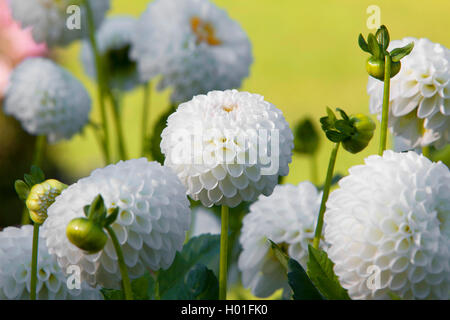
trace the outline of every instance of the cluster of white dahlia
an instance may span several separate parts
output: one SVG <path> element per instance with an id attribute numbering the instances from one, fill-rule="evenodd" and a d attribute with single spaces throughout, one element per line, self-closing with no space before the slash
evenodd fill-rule
<path id="1" fill-rule="evenodd" d="M 102 251 L 89 255 L 71 243 L 66 236 L 66 227 L 73 218 L 84 217 L 83 207 L 90 204 L 97 195 L 101 194 L 107 208 L 118 207 L 120 211 L 117 219 L 111 226 L 117 236 L 123 251 L 130 278 L 136 278 L 142 276 L 147 268 L 154 270 L 170 267 L 177 251 L 181 250 L 190 222 L 189 202 L 184 187 L 172 171 L 156 162 L 148 162 L 145 158 L 130 160 L 94 170 L 89 177 L 84 178 L 65 189 L 48 210 L 48 217 L 42 227 L 42 234 L 45 238 L 50 253 L 55 255 L 64 272 L 69 265 L 78 265 L 81 269 L 81 279 L 92 285 L 100 285 L 107 288 L 120 288 L 121 278 L 115 250 L 110 237 Z"/>
<path id="2" fill-rule="evenodd" d="M 365 165 L 354 166 L 349 170 L 350 174 L 339 182 L 340 188 L 331 193 L 327 203 L 327 210 L 325 214 L 325 240 L 329 246 L 328 255 L 335 264 L 335 271 L 341 283 L 353 299 L 389 299 L 389 293 L 393 293 L 404 299 L 449 299 L 450 284 L 450 171 L 443 163 L 433 163 L 425 157 L 414 152 L 400 153 L 386 150 L 383 156 L 372 155 L 365 159 Z"/>
<path id="3" fill-rule="evenodd" d="M 281 111 L 258 94 L 227 90 L 210 92 L 206 95 L 195 96 L 191 101 L 181 104 L 178 108 L 168 119 L 167 127 L 162 132 L 161 150 L 165 157 L 165 165 L 173 169 L 186 187 L 190 196 L 195 200 L 200 200 L 204 206 L 210 207 L 215 204 L 234 207 L 243 201 L 253 201 L 261 194 L 270 195 L 278 181 L 278 176 L 288 175 L 293 146 L 293 135 Z"/>
<path id="4" fill-rule="evenodd" d="M 238 23 L 230 18 L 224 10 L 220 9 L 208 0 L 157 0 L 150 3 L 147 10 L 142 15 L 138 22 L 133 39 L 132 57 L 137 61 L 142 80 L 147 81 L 159 75 L 163 76 L 157 88 L 162 89 L 169 87 L 173 88 L 171 99 L 175 104 L 190 100 L 194 95 L 207 93 L 212 90 L 222 90 L 240 87 L 243 79 L 248 76 L 250 66 L 253 61 L 250 42 L 247 36 Z"/>
<path id="5" fill-rule="evenodd" d="M 298 186 L 288 185 L 277 185 L 270 197 L 260 196 L 258 200 L 251 205 L 249 214 L 244 217 L 240 240 L 243 250 L 240 255 L 238 263 L 239 268 L 242 273 L 243 286 L 251 288 L 253 294 L 259 297 L 267 297 L 280 288 L 287 289 L 289 288 L 285 271 L 270 247 L 269 239 L 276 243 L 292 258 L 296 260 L 305 268 L 308 257 L 308 244 L 312 244 L 317 216 L 321 200 L 321 194 L 311 182 L 302 182 Z"/>
<path id="6" fill-rule="evenodd" d="M 82 0 L 43 0 L 35 1 L 9 0 L 13 18 L 20 23 L 23 28 L 30 27 L 34 40 L 39 43 L 44 42 L 49 46 L 59 45 L 64 46 L 85 36 L 88 29 L 87 18 L 87 14 Z M 103 19 L 110 6 L 110 0 L 88 0 L 89 4 L 92 8 L 94 23 L 96 27 L 100 26 Z"/>
<path id="7" fill-rule="evenodd" d="M 89 120 L 89 113 L 91 109 L 91 100 L 88 93 L 82 84 L 67 71 L 50 60 L 42 58 L 29 58 L 15 68 L 10 78 L 10 83 L 7 89 L 3 107 L 5 114 L 15 117 L 26 131 L 33 135 L 46 135 L 49 142 L 54 143 L 61 139 L 68 139 L 81 130 Z"/>
<path id="8" fill-rule="evenodd" d="M 25 225 L 20 228 L 13 227 L 9 227 L 0 232 L 0 299 L 21 300 L 29 299 L 30 295 L 31 263 L 31 257 L 33 233 L 33 227 L 29 225 Z M 81 283 L 81 289 L 69 289 L 67 282 L 68 280 L 61 270 L 54 256 L 50 255 L 42 235 L 39 240 L 38 254 L 37 291 L 36 297 L 40 300 L 97 299 L 102 299 L 99 289 L 92 288 L 85 283 Z"/>
<path id="9" fill-rule="evenodd" d="M 450 142 L 450 50 L 438 43 L 434 43 L 427 39 L 404 38 L 403 40 L 390 42 L 388 50 L 401 47 L 411 42 L 415 44 L 411 54 L 401 60 L 401 71 L 391 80 L 389 126 L 393 134 L 398 137 L 399 145 L 408 150 L 432 145 L 438 148 L 442 148 Z M 370 111 L 381 116 L 383 93 L 383 82 L 369 76 L 367 89 L 370 99 Z"/>
<path id="10" fill-rule="evenodd" d="M 131 90 L 139 84 L 139 75 L 137 69 L 136 62 L 132 60 L 129 55 L 131 47 L 131 37 L 135 27 L 136 19 L 132 17 L 124 16 L 117 16 L 105 19 L 96 34 L 98 49 L 100 55 L 103 60 L 107 79 L 111 88 L 127 90 Z M 95 58 L 91 47 L 88 41 L 84 41 L 81 52 L 81 59 L 86 72 L 91 78 L 96 78 Z"/>

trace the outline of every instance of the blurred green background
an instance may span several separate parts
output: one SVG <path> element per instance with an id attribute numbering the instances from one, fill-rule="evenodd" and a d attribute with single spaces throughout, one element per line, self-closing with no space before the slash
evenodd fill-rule
<path id="1" fill-rule="evenodd" d="M 253 45 L 254 63 L 251 68 L 251 74 L 245 81 L 242 90 L 259 93 L 282 110 L 292 127 L 301 118 L 307 115 L 317 121 L 325 112 L 325 106 L 340 107 L 350 113 L 361 112 L 368 113 L 368 97 L 366 91 L 367 75 L 365 71 L 365 60 L 369 57 L 358 48 L 357 37 L 360 32 L 366 36 L 370 31 L 365 24 L 369 16 L 366 12 L 368 5 L 378 5 L 381 10 L 381 23 L 387 25 L 393 40 L 407 36 L 426 37 L 450 48 L 449 27 L 450 0 L 411 1 L 403 0 L 392 1 L 340 0 L 303 1 L 295 0 L 214 0 L 216 4 L 226 10 L 232 18 L 238 20 L 248 34 Z M 87 128 L 84 133 L 71 140 L 49 147 L 47 154 L 56 166 L 56 170 L 62 174 L 69 183 L 89 174 L 94 168 L 103 166 L 102 158 L 91 130 Z M 126 96 L 123 109 L 125 139 L 130 157 L 138 157 L 141 140 L 139 134 L 142 103 L 143 89 L 138 89 Z M 56 55 L 58 61 L 70 70 L 86 85 L 92 96 L 93 101 L 97 101 L 95 84 L 85 75 L 79 59 L 80 43 L 78 42 L 66 48 L 57 50 Z M 377 131 L 368 148 L 355 156 L 341 151 L 336 164 L 336 172 L 346 174 L 349 167 L 363 162 L 365 157 L 376 152 L 378 146 L 379 126 L 377 121 Z M 139 16 L 146 8 L 149 0 L 113 0 L 110 15 L 125 14 Z M 309 161 L 306 157 L 295 155 L 290 168 L 290 174 L 283 182 L 294 183 L 310 178 Z M 156 120 L 168 107 L 169 89 L 161 93 L 152 92 L 150 127 Z M 319 163 L 319 180 L 324 181 L 331 145 L 322 134 L 318 159 Z M 18 172 L 16 177 L 1 177 L 3 183 L 13 185 L 14 178 L 20 178 L 22 173 Z M 9 156 L 30 158 L 25 151 L 17 152 Z M 94 105 L 93 120 L 99 120 L 98 106 Z M 15 214 L 2 208 L 0 214 Z M 28 138 L 22 137 L 19 142 L 25 145 Z"/>

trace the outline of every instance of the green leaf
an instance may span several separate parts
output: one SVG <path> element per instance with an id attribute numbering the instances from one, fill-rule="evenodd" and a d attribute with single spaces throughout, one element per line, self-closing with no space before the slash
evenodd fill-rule
<path id="1" fill-rule="evenodd" d="M 106 214 L 106 209 L 104 203 L 104 201 L 100 193 L 94 199 L 91 204 L 89 210 L 88 218 L 93 221 L 95 222 L 99 222 L 103 220 L 105 218 Z"/>
<path id="2" fill-rule="evenodd" d="M 386 26 L 383 25 L 377 30 L 376 35 L 377 41 L 380 45 L 383 52 L 387 50 L 390 40 L 389 32 L 388 31 L 386 27 Z"/>
<path id="3" fill-rule="evenodd" d="M 188 243 L 183 247 L 182 251 L 177 253 L 173 263 L 167 270 L 161 270 L 158 275 L 159 291 L 161 299 L 166 299 L 170 300 L 175 299 L 188 299 L 184 288 L 185 282 L 185 277 L 196 264 L 202 264 L 213 271 L 217 276 L 218 272 L 219 261 L 220 241 L 220 236 L 218 235 L 205 234 L 190 239 Z"/>
<path id="4" fill-rule="evenodd" d="M 26 200 L 30 191 L 30 189 L 28 185 L 22 180 L 16 180 L 14 185 L 15 189 L 16 192 L 20 199 L 24 201 Z"/>
<path id="5" fill-rule="evenodd" d="M 288 270 L 288 266 L 289 256 L 285 254 L 279 246 L 271 240 L 269 238 L 268 242 L 269 241 L 271 245 L 271 251 L 272 249 L 275 256 L 282 266 L 287 270 Z"/>
<path id="6" fill-rule="evenodd" d="M 371 53 L 371 51 L 370 51 L 367 43 L 364 38 L 362 34 L 359 34 L 358 41 L 358 43 L 361 49 L 366 52 Z"/>
<path id="7" fill-rule="evenodd" d="M 155 281 L 153 277 L 147 272 L 143 276 L 137 279 L 131 281 L 131 286 L 133 294 L 133 300 L 153 300 L 155 297 Z M 103 295 L 105 300 L 125 300 L 124 291 L 120 290 L 101 288 L 101 292 Z"/>
<path id="8" fill-rule="evenodd" d="M 333 130 L 328 130 L 330 131 L 326 131 L 326 135 L 329 140 L 333 142 L 339 142 L 343 141 L 346 137 L 347 136 L 337 131 Z"/>
<path id="9" fill-rule="evenodd" d="M 414 47 L 414 42 L 412 42 L 407 45 L 401 48 L 397 48 L 391 51 L 390 55 L 393 62 L 397 62 L 399 61 L 406 56 L 410 54 Z"/>
<path id="10" fill-rule="evenodd" d="M 347 136 L 351 136 L 355 131 L 355 129 L 351 123 L 349 121 L 345 120 L 337 120 L 335 123 L 335 128 L 339 131 Z"/>
<path id="11" fill-rule="evenodd" d="M 89 217 L 90 205 L 87 205 L 83 207 L 83 211 L 86 217 Z"/>
<path id="12" fill-rule="evenodd" d="M 42 182 L 45 180 L 45 176 L 43 171 L 37 166 L 33 165 L 31 168 L 31 174 L 33 178 L 35 183 L 37 183 L 37 184 Z"/>
<path id="13" fill-rule="evenodd" d="M 371 33 L 368 36 L 368 43 L 369 49 L 373 56 L 380 59 L 384 59 L 384 54 L 383 54 L 379 44 L 378 43 L 375 36 Z"/>
<path id="14" fill-rule="evenodd" d="M 33 187 L 36 183 L 32 175 L 28 174 L 24 174 L 24 179 L 25 183 L 30 187 L 30 190 L 32 186 Z"/>
<path id="15" fill-rule="evenodd" d="M 219 297 L 219 283 L 217 278 L 214 273 L 203 264 L 196 264 L 189 272 L 186 277 L 185 283 L 184 287 L 190 297 L 188 299 L 197 300 L 217 300 Z"/>
<path id="16" fill-rule="evenodd" d="M 293 300 L 323 300 L 324 298 L 316 288 L 301 265 L 295 260 L 289 258 L 288 265 L 288 282 L 293 292 Z"/>
<path id="17" fill-rule="evenodd" d="M 119 211 L 119 207 L 116 207 L 112 209 L 112 210 L 107 216 L 104 220 L 103 223 L 104 226 L 108 226 L 112 224 L 117 218 Z"/>
<path id="18" fill-rule="evenodd" d="M 345 120 L 348 121 L 350 120 L 348 116 L 344 110 L 340 108 L 336 108 L 336 111 L 340 113 L 341 117 Z"/>
<path id="19" fill-rule="evenodd" d="M 332 178 L 331 182 L 331 186 L 332 186 L 339 182 L 339 180 L 343 178 L 344 177 L 340 174 L 335 174 Z M 322 191 L 324 189 L 324 185 L 322 185 L 317 188 Z"/>
<path id="20" fill-rule="evenodd" d="M 307 264 L 308 270 L 308 274 L 310 278 L 315 285 L 326 298 L 332 300 L 351 300 L 347 292 L 340 284 L 338 279 L 333 270 L 334 264 L 328 257 L 325 251 L 318 249 L 316 249 L 309 245 L 309 260 Z"/>

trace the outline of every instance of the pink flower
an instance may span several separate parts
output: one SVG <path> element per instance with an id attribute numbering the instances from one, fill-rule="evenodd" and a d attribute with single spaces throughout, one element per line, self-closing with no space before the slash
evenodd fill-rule
<path id="1" fill-rule="evenodd" d="M 39 44 L 35 43 L 29 29 L 21 29 L 20 25 L 16 22 L 12 18 L 8 3 L 8 0 L 0 0 L 0 99 L 2 98 L 5 90 L 8 83 L 9 75 L 14 67 L 24 59 L 31 56 L 42 56 L 47 54 L 48 50 L 45 44 Z"/>

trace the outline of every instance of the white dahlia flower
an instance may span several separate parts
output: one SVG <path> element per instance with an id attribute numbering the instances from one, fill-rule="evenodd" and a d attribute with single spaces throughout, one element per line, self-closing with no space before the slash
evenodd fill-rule
<path id="1" fill-rule="evenodd" d="M 201 201 L 204 206 L 209 207 L 215 204 L 234 207 L 243 201 L 253 201 L 261 194 L 270 195 L 277 182 L 279 175 L 284 176 L 288 174 L 293 148 L 293 135 L 281 111 L 258 94 L 228 90 L 210 92 L 206 95 L 195 96 L 191 101 L 181 104 L 176 111 L 169 116 L 167 126 L 162 133 L 161 150 L 165 157 L 165 164 L 173 169 L 186 187 L 191 198 Z"/>
<path id="2" fill-rule="evenodd" d="M 414 152 L 400 153 L 386 150 L 383 156 L 372 155 L 365 159 L 365 165 L 354 166 L 349 171 L 350 175 L 339 181 L 340 188 L 332 192 L 328 200 L 325 216 L 325 239 L 329 246 L 328 255 L 335 264 L 335 271 L 342 285 L 353 299 L 388 299 L 391 292 L 403 299 L 449 299 L 450 284 L 450 171 L 443 163 L 433 163 L 425 157 Z"/>
<path id="3" fill-rule="evenodd" d="M 20 23 L 23 28 L 30 27 L 34 40 L 39 43 L 44 42 L 49 46 L 54 46 L 59 45 L 64 46 L 85 36 L 88 30 L 87 17 L 86 11 L 82 0 L 35 0 L 31 1 L 15 0 L 9 0 L 13 18 Z M 110 0 L 89 0 L 89 3 L 92 8 L 95 27 L 99 27 L 105 15 L 110 7 Z"/>
<path id="4" fill-rule="evenodd" d="M 157 0 L 150 3 L 148 7 L 139 20 L 133 39 L 132 57 L 138 62 L 138 67 L 142 80 L 147 81 L 161 74 L 162 78 L 157 87 L 161 90 L 168 87 L 174 88 L 170 99 L 176 103 L 188 101 L 196 94 L 205 94 L 212 90 L 222 90 L 240 87 L 243 79 L 248 76 L 250 66 L 253 61 L 249 39 L 238 23 L 230 18 L 227 13 L 208 0 Z"/>
<path id="5" fill-rule="evenodd" d="M 26 225 L 19 228 L 13 227 L 9 227 L 0 232 L 0 300 L 8 299 L 9 300 L 25 300 L 30 298 L 31 260 L 33 232 L 33 227 L 30 225 Z M 69 279 L 64 275 L 57 262 L 55 257 L 50 254 L 45 243 L 45 239 L 40 236 L 38 250 L 37 294 L 37 299 L 41 300 L 102 299 L 102 296 L 99 290 L 92 288 L 85 283 L 81 282 L 81 289 L 69 289 L 67 284 Z"/>
<path id="6" fill-rule="evenodd" d="M 49 142 L 54 143 L 61 139 L 68 139 L 81 130 L 89 120 L 89 113 L 91 109 L 91 100 L 88 93 L 82 84 L 67 71 L 50 60 L 42 58 L 28 58 L 17 67 L 11 75 L 3 106 L 5 114 L 14 116 L 29 134 L 36 135 L 46 135 Z"/>
<path id="7" fill-rule="evenodd" d="M 116 17 L 106 18 L 98 30 L 96 35 L 99 53 L 103 61 L 110 87 L 125 90 L 131 90 L 139 84 L 139 75 L 137 69 L 136 62 L 130 59 L 129 54 L 131 46 L 131 37 L 135 27 L 136 19 L 132 17 L 124 16 L 114 16 Z M 81 51 L 81 59 L 85 70 L 88 75 L 95 79 L 96 75 L 95 61 L 91 46 L 88 41 L 83 41 L 83 45 Z"/>
<path id="8" fill-rule="evenodd" d="M 83 207 L 90 204 L 97 195 L 101 194 L 107 208 L 119 207 L 120 211 L 117 219 L 111 226 L 115 232 L 121 245 L 129 274 L 132 279 L 142 276 L 147 268 L 154 270 L 165 269 L 171 265 L 177 251 L 181 250 L 190 222 L 189 202 L 183 185 L 172 171 L 156 162 L 148 162 L 145 158 L 124 161 L 95 170 L 90 175 L 65 189 L 48 210 L 48 217 L 42 227 L 42 233 L 46 240 L 50 253 L 55 254 L 63 270 L 73 264 L 81 267 L 81 278 L 93 286 L 97 284 L 109 288 L 120 288 L 121 278 L 115 250 L 112 242 L 109 237 L 103 250 L 95 254 L 88 255 L 70 242 L 66 236 L 66 227 L 73 218 L 84 217 Z"/>
<path id="9" fill-rule="evenodd" d="M 406 150 L 432 145 L 438 148 L 442 148 L 450 142 L 450 51 L 444 46 L 426 39 L 405 38 L 398 41 L 392 41 L 389 50 L 403 46 L 413 41 L 415 45 L 412 53 L 401 60 L 401 71 L 391 80 L 389 126 L 393 134 L 401 137 L 406 144 Z M 370 99 L 370 113 L 377 113 L 381 118 L 383 93 L 383 82 L 369 76 L 367 89 Z"/>
<path id="10" fill-rule="evenodd" d="M 240 241 L 243 249 L 240 255 L 238 263 L 239 268 L 242 273 L 243 286 L 251 288 L 253 295 L 260 297 L 267 297 L 280 288 L 289 289 L 285 270 L 273 253 L 267 240 L 269 239 L 278 244 L 292 258 L 296 260 L 305 268 L 308 256 L 308 244 L 312 244 L 314 236 L 316 222 L 321 200 L 321 194 L 311 182 L 301 182 L 298 186 L 288 185 L 277 185 L 269 197 L 260 196 L 258 200 L 250 206 L 250 212 L 244 218 Z"/>

